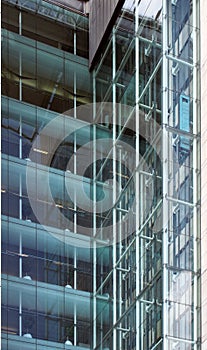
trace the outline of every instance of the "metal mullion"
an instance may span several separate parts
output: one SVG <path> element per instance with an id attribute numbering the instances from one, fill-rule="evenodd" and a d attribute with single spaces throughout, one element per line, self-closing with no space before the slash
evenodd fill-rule
<path id="1" fill-rule="evenodd" d="M 145 227 L 149 222 L 153 216 L 159 208 L 160 207 L 162 203 L 162 199 L 161 199 L 156 206 L 143 225 L 139 230 L 136 235 L 138 235 L 139 236 L 142 232 Z M 128 252 L 130 248 L 134 243 L 136 239 L 136 236 L 135 236 L 129 244 L 124 252 L 121 257 L 117 260 L 116 265 L 117 267 L 122 260 Z M 98 288 L 96 293 L 98 293 L 100 289 L 101 288 L 102 288 L 109 279 L 111 275 L 112 271 L 107 275 L 107 276 L 100 287 Z"/>
<path id="2" fill-rule="evenodd" d="M 198 156 L 198 142 L 196 138 L 194 138 L 193 143 L 193 201 L 194 205 L 193 216 L 193 260 L 194 264 L 193 269 L 194 273 L 193 284 L 193 297 L 194 295 L 193 304 L 193 312 L 194 316 L 193 323 L 194 347 L 194 350 L 198 349 L 197 339 L 198 341 L 198 327 L 199 323 L 198 316 L 199 318 L 198 305 L 198 297 L 197 293 L 199 289 L 198 286 L 198 274 L 197 274 L 199 266 L 198 261 L 198 246 L 199 248 L 198 240 L 199 236 L 198 229 L 198 222 L 197 218 L 198 214 L 196 205 L 198 201 L 198 177 L 197 168 L 199 163 Z M 198 131 L 198 122 L 199 110 L 197 101 L 199 97 L 198 84 L 198 66 L 197 64 L 199 59 L 198 54 L 199 50 L 198 49 L 199 41 L 197 29 L 198 21 L 198 11 L 199 4 L 197 0 L 193 0 L 193 37 L 193 62 L 194 66 L 193 71 L 193 125 L 193 134 L 197 135 Z"/>
<path id="3" fill-rule="evenodd" d="M 135 234 L 139 236 L 149 222 L 155 214 L 157 210 L 158 210 L 162 203 L 162 198 L 157 204 L 156 206 L 148 217 L 137 233 L 138 234 Z M 131 247 L 131 244 L 133 241 L 130 244 Z"/>
<path id="4" fill-rule="evenodd" d="M 175 62 L 178 63 L 188 66 L 188 67 L 193 69 L 194 67 L 194 62 L 193 64 L 189 62 L 183 60 L 171 55 L 167 54 L 166 53 L 166 58 Z"/>
<path id="5" fill-rule="evenodd" d="M 156 207 L 155 207 L 153 211 L 149 216 L 143 225 L 139 230 L 136 235 L 138 236 L 140 235 L 145 227 L 159 208 L 160 207 L 162 203 L 162 198 L 158 203 Z M 136 239 L 136 236 L 135 236 L 129 244 L 124 252 L 121 257 L 117 260 L 116 265 L 117 266 L 119 265 L 122 260 L 128 252 L 129 251 L 131 247 L 134 243 Z M 101 286 L 97 289 L 96 294 L 100 291 L 109 279 L 112 273 L 112 271 L 111 270 L 103 282 Z"/>
<path id="6" fill-rule="evenodd" d="M 117 327 L 122 320 L 128 315 L 135 305 L 135 299 L 133 302 L 117 321 L 116 324 L 113 325 L 105 335 L 102 340 L 102 344 L 104 344 L 104 342 L 115 329 L 117 329 Z M 99 346 L 97 349 L 97 347 L 93 350 L 99 350 Z"/>
<path id="7" fill-rule="evenodd" d="M 122 294 L 123 290 L 122 285 L 122 275 L 123 271 L 120 269 L 118 273 L 119 277 L 119 282 L 118 280 L 119 288 L 118 298 L 119 300 L 119 312 L 118 317 L 121 317 L 122 311 Z M 119 256 L 121 256 L 122 250 L 122 213 L 120 212 L 118 213 L 119 217 L 119 221 L 118 226 L 117 224 L 119 230 L 118 234 L 119 250 Z M 122 148 L 120 148 L 119 151 L 119 173 L 121 176 L 122 166 L 122 161 L 121 163 L 122 157 Z M 122 350 L 122 333 L 120 332 L 118 333 L 119 339 L 119 346 L 120 350 Z M 122 179 L 120 175 L 119 178 L 119 191 L 121 194 L 122 188 L 121 183 Z M 119 120 L 121 117 L 121 112 L 119 109 Z"/>
<path id="8" fill-rule="evenodd" d="M 129 13 L 129 10 L 123 6 L 125 5 L 123 4 L 121 16 L 119 18 L 115 28 L 115 34 L 118 29 L 119 31 L 121 27 L 120 24 L 122 22 L 123 18 L 127 18 L 130 22 L 130 18 L 128 17 L 124 17 L 126 16 L 124 15 Z"/>
<path id="9" fill-rule="evenodd" d="M 143 90 L 142 91 L 142 92 L 139 97 L 139 100 L 140 102 L 145 93 L 147 89 L 150 85 L 158 71 L 161 66 L 161 64 L 164 58 L 164 55 L 163 55 L 158 62 L 155 68 L 154 69 L 154 70 L 150 76 L 150 77 Z"/>
<path id="10" fill-rule="evenodd" d="M 169 125 L 165 125 L 165 127 L 167 131 L 172 133 L 173 134 L 175 133 L 179 135 L 184 136 L 188 138 L 194 138 L 192 139 L 196 138 L 198 139 L 201 137 L 197 134 L 194 134 L 194 132 L 192 133 L 176 128 Z"/>
<path id="11" fill-rule="evenodd" d="M 20 51 L 19 56 L 19 77 L 20 75 L 19 84 L 19 101 L 22 102 L 22 54 Z M 19 278 L 22 278 L 23 261 L 22 258 L 22 234 L 20 231 L 19 242 Z M 19 177 L 19 219 L 22 220 L 22 175 L 20 172 Z M 20 290 L 19 297 L 19 336 L 22 336 L 22 293 Z M 22 116 L 20 111 L 20 117 L 19 138 L 19 158 L 22 159 Z M 21 8 L 20 6 L 19 13 L 19 35 L 22 35 L 22 15 Z"/>
<path id="12" fill-rule="evenodd" d="M 74 118 L 77 119 L 77 101 L 76 94 L 77 90 L 76 81 L 76 72 L 74 72 L 73 80 L 73 84 L 74 102 L 73 100 L 74 106 L 73 104 L 74 112 Z M 74 346 L 78 345 L 77 344 L 77 313 L 76 304 L 74 304 L 74 313 L 73 317 L 74 331 Z M 78 248 L 74 247 L 74 289 L 77 289 L 77 249 Z M 77 155 L 76 157 L 77 149 L 77 141 L 76 132 L 74 135 L 74 175 L 78 174 L 77 173 Z M 77 208 L 76 191 L 74 194 L 74 233 L 77 233 Z M 74 55 L 76 55 L 76 29 L 74 24 Z"/>
<path id="13" fill-rule="evenodd" d="M 136 168 L 135 179 L 136 187 L 135 191 L 136 215 L 136 230 L 138 230 L 140 223 L 140 203 L 139 199 L 140 189 L 140 175 L 138 170 L 139 162 L 139 136 L 140 132 L 139 127 L 139 38 L 140 37 L 136 36 L 135 41 L 135 108 L 136 138 L 136 165 L 135 163 Z M 139 274 L 140 268 L 139 262 L 140 263 L 139 239 L 140 237 L 136 234 L 135 238 L 136 254 L 136 264 L 135 262 L 136 270 L 136 310 L 135 309 L 136 317 L 136 323 L 135 327 L 136 331 L 136 349 L 139 350 L 140 348 L 140 344 L 141 332 L 139 324 L 140 324 L 140 303 L 137 297 L 140 291 L 140 278 Z M 135 5 L 135 32 L 137 34 L 139 26 L 139 13 L 138 0 L 136 0 Z"/>
<path id="14" fill-rule="evenodd" d="M 163 128 L 163 142 L 162 146 L 163 152 L 163 208 L 163 241 L 162 246 L 163 268 L 163 286 L 162 290 L 163 306 L 163 318 L 162 330 L 163 336 L 163 350 L 169 350 L 168 337 L 168 312 L 169 314 L 168 305 L 168 218 L 168 201 L 166 200 L 166 196 L 168 193 L 168 136 L 167 132 L 165 128 Z M 162 19 L 163 23 L 162 31 L 163 51 L 162 64 L 163 62 L 162 71 L 162 92 L 163 96 L 162 101 L 162 122 L 164 125 L 168 124 L 168 88 L 167 90 L 168 82 L 168 61 L 165 53 L 167 52 L 168 46 L 168 19 L 167 12 L 168 0 L 163 0 L 163 15 Z"/>
<path id="15" fill-rule="evenodd" d="M 93 239 L 93 302 L 93 307 L 92 311 L 93 315 L 93 349 L 94 347 L 95 349 L 97 340 L 96 339 L 97 330 L 96 327 L 96 316 L 97 318 L 96 309 L 96 292 L 97 284 L 96 286 L 97 265 L 96 248 L 97 248 L 95 239 Z M 96 179 L 96 125 L 97 124 L 93 123 L 93 174 L 93 238 L 95 238 L 96 232 Z M 93 119 L 95 119 L 96 113 L 96 78 L 95 71 L 93 71 Z"/>
<path id="16" fill-rule="evenodd" d="M 113 80 L 109 86 L 107 91 L 104 97 L 103 102 L 108 98 L 110 94 L 111 88 L 111 86 L 113 90 L 113 84 L 117 82 L 121 74 L 121 69 L 123 69 L 125 63 L 132 51 L 134 47 L 133 45 L 134 39 L 134 37 L 130 44 L 125 54 L 117 71 L 117 72 L 113 78 Z M 106 84 L 108 84 L 107 81 Z"/>
<path id="17" fill-rule="evenodd" d="M 140 41 L 147 43 L 154 46 L 155 47 L 160 48 L 158 49 L 162 49 L 162 45 L 152 40 L 145 38 L 140 35 L 138 35 Z"/>
<path id="18" fill-rule="evenodd" d="M 116 147 L 115 145 L 116 135 L 116 86 L 114 80 L 116 73 L 116 40 L 115 31 L 113 27 L 112 40 L 112 63 L 113 67 L 112 68 L 113 90 L 113 144 L 113 198 L 113 202 L 117 201 L 116 200 Z M 112 271 L 113 277 L 113 326 L 116 322 L 117 318 L 117 304 L 116 306 L 117 298 L 117 272 L 115 267 L 116 263 L 116 236 L 117 232 L 116 217 L 116 210 L 117 209 L 113 208 L 113 259 L 112 257 L 113 263 L 113 273 Z M 117 335 L 115 327 L 113 330 L 113 349 L 117 349 Z"/>
<path id="19" fill-rule="evenodd" d="M 136 110 L 136 105 L 131 111 L 126 121 L 122 127 L 121 131 L 116 139 L 115 143 L 116 142 L 117 143 L 122 135 L 122 134 L 124 130 L 127 126 L 133 116 L 133 115 Z M 147 84 L 146 84 L 144 89 L 139 97 L 139 98 L 137 102 L 138 103 L 139 103 L 148 86 L 148 85 L 151 81 L 150 79 Z M 160 68 L 158 67 L 161 66 L 162 58 L 161 58 L 153 73 L 153 77 L 154 79 L 154 75 L 158 72 L 156 71 Z M 108 155 L 112 152 L 110 151 Z M 97 177 L 99 176 L 99 172 L 97 176 Z M 152 141 L 155 142 L 155 140 Z M 155 137 L 156 139 L 156 136 Z"/>

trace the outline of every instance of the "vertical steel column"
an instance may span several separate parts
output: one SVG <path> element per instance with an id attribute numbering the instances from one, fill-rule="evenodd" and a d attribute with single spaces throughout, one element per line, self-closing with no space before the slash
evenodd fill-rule
<path id="1" fill-rule="evenodd" d="M 20 75 L 19 82 L 19 100 L 21 103 L 22 99 L 22 54 L 20 50 L 19 57 L 19 77 Z M 22 278 L 22 234 L 20 231 L 19 242 L 19 278 Z M 22 220 L 22 178 L 20 173 L 19 178 L 19 219 Z M 22 293 L 20 290 L 19 297 L 19 336 L 22 336 Z M 20 113 L 20 117 L 19 138 L 19 158 L 22 159 L 22 117 Z M 19 35 L 22 35 L 22 16 L 21 9 L 20 7 L 19 18 Z"/>
<path id="2" fill-rule="evenodd" d="M 21 103 L 22 99 L 22 58 L 22 53 L 20 50 L 19 57 L 19 77 L 20 75 L 19 82 L 19 100 Z M 21 221 L 22 217 L 22 182 L 21 175 L 20 173 L 19 184 L 19 218 Z M 22 159 L 22 120 L 21 111 L 20 113 L 20 117 L 19 136 L 19 158 Z M 21 10 L 20 8 L 19 17 L 19 35 L 22 35 L 22 15 Z"/>
<path id="3" fill-rule="evenodd" d="M 163 268 L 162 280 L 163 286 L 163 315 L 162 319 L 163 339 L 163 350 L 169 350 L 168 337 L 168 218 L 168 203 L 167 199 L 168 189 L 168 133 L 165 126 L 168 124 L 168 60 L 166 56 L 167 51 L 168 35 L 168 21 L 167 10 L 168 0 L 163 0 L 163 6 L 162 29 L 162 56 L 163 60 L 162 69 L 162 123 L 163 131 L 162 150 L 163 158 L 162 156 L 163 176 L 163 239 L 162 246 Z"/>
<path id="4" fill-rule="evenodd" d="M 135 68 L 136 72 L 135 73 L 135 118 L 136 118 L 135 122 L 136 128 L 136 168 L 138 167 L 139 161 L 139 38 L 138 34 L 139 26 L 139 9 L 138 5 L 139 1 L 136 0 L 135 7 Z M 138 298 L 140 291 L 140 277 L 139 272 L 140 268 L 139 263 L 140 263 L 139 244 L 139 237 L 136 232 L 136 244 L 135 242 L 136 250 L 136 349 L 139 350 L 140 348 L 140 341 L 141 337 L 140 326 L 140 302 Z M 136 231 L 138 231 L 140 223 L 139 216 L 140 211 L 139 192 L 140 188 L 139 179 L 139 173 L 140 172 L 136 171 L 135 179 L 136 187 L 135 191 L 136 211 Z"/>
<path id="5" fill-rule="evenodd" d="M 193 294 L 194 295 L 193 306 L 194 317 L 193 322 L 194 345 L 194 350 L 197 350 L 198 346 L 197 344 L 198 336 L 198 289 L 198 271 L 199 267 L 197 250 L 198 252 L 198 247 L 199 231 L 197 218 L 198 212 L 197 204 L 198 202 L 198 174 L 197 170 L 199 162 L 198 157 L 198 141 L 196 137 L 194 137 L 193 142 L 193 202 L 194 206 L 193 215 L 193 247 L 194 257 L 193 262 L 194 264 L 193 269 L 194 273 Z M 193 9 L 192 7 L 193 15 L 193 30 L 192 34 L 193 42 L 193 62 L 194 66 L 193 71 L 193 134 L 196 135 L 198 134 L 198 119 L 200 115 L 199 111 L 198 102 L 199 97 L 198 84 L 198 73 L 199 49 L 198 25 L 199 21 L 199 15 L 198 17 L 199 9 L 199 3 L 197 0 L 193 0 Z"/>
<path id="6" fill-rule="evenodd" d="M 119 245 L 119 254 L 118 258 L 120 258 L 122 253 L 122 215 L 121 210 L 118 214 L 119 216 L 118 220 L 119 224 L 117 225 L 118 227 L 119 232 L 117 234 Z M 121 318 L 122 312 L 122 271 L 120 271 L 118 272 L 119 278 L 118 276 L 119 291 L 118 295 L 119 309 L 118 318 Z M 120 146 L 118 150 L 119 152 L 119 162 L 118 166 L 119 166 L 118 172 L 119 176 L 119 194 L 121 193 L 122 189 L 122 184 L 121 186 L 122 180 L 122 147 Z M 120 332 L 118 333 L 119 339 L 119 350 L 122 350 L 122 332 Z M 119 110 L 119 121 L 118 125 L 121 126 L 121 110 Z M 119 207 L 121 208 L 121 200 L 120 203 Z M 119 263 L 122 264 L 122 261 Z"/>
<path id="7" fill-rule="evenodd" d="M 19 336 L 22 336 L 22 293 L 20 290 L 19 295 Z M 20 254 L 19 261 L 19 278 L 22 278 L 22 256 L 21 258 L 22 252 L 22 235 L 20 231 L 19 246 L 19 256 Z"/>
<path id="8" fill-rule="evenodd" d="M 116 199 L 116 147 L 115 143 L 116 139 L 116 85 L 115 81 L 116 71 L 116 44 L 115 29 L 113 26 L 112 41 L 112 70 L 113 92 L 112 90 L 113 98 L 113 203 L 115 203 Z M 116 210 L 114 207 L 113 212 L 113 325 L 117 324 L 116 323 L 117 317 L 117 282 L 116 259 Z M 115 327 L 113 329 L 113 350 L 117 350 L 117 331 Z"/>
<path id="9" fill-rule="evenodd" d="M 74 55 L 78 54 L 77 53 L 77 48 L 76 50 L 77 42 L 77 38 L 76 27 L 76 23 L 74 23 L 74 39 L 73 37 L 74 41 Z"/>
<path id="10" fill-rule="evenodd" d="M 92 311 L 93 317 L 93 350 L 96 346 L 97 341 L 96 338 L 96 331 L 97 333 L 96 326 L 96 288 L 97 290 L 96 281 L 96 262 L 97 264 L 96 255 L 96 242 L 95 238 L 96 234 L 96 125 L 94 122 L 93 127 L 93 303 L 92 307 L 93 307 Z M 96 116 L 96 75 L 94 70 L 93 75 L 93 120 L 95 120 Z"/>
<path id="11" fill-rule="evenodd" d="M 77 344 L 77 310 L 76 303 L 74 303 L 74 346 L 78 345 Z M 76 247 L 74 247 L 74 289 L 77 289 L 77 256 Z"/>
<path id="12" fill-rule="evenodd" d="M 76 95 L 77 91 L 76 80 L 76 72 L 74 72 L 74 85 L 73 89 L 74 95 L 74 102 L 73 106 L 74 110 L 74 117 L 76 120 L 77 116 L 77 110 L 76 112 L 77 104 L 77 99 Z M 74 247 L 74 289 L 77 289 L 77 254 L 76 247 Z M 77 344 L 77 311 L 76 304 L 74 304 L 74 346 L 78 345 Z M 77 159 L 76 155 L 77 147 L 77 141 L 76 134 L 74 134 L 74 174 L 78 173 L 77 172 Z M 77 214 L 76 195 L 76 191 L 74 194 L 74 233 L 77 233 Z M 74 55 L 76 55 L 76 25 L 74 25 Z"/>

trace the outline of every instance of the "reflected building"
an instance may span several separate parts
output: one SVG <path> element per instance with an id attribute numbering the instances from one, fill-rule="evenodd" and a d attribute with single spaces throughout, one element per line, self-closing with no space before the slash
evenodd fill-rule
<path id="1" fill-rule="evenodd" d="M 54 1 L 38 0 L 3 0 L 2 5 L 2 264 L 2 349 L 17 350 L 77 349 L 110 350 L 201 350 L 200 213 L 200 59 L 200 3 L 195 0 L 81 0 Z"/>

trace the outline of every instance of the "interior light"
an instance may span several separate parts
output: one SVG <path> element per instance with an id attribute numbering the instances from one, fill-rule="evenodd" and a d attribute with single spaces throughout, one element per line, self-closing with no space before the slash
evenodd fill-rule
<path id="1" fill-rule="evenodd" d="M 18 255 L 21 257 L 25 257 L 26 258 L 30 256 L 27 254 L 19 253 Z"/>
<path id="2" fill-rule="evenodd" d="M 59 261 L 53 261 L 54 264 L 62 266 L 60 265 L 63 265 L 63 263 Z"/>
<path id="3" fill-rule="evenodd" d="M 31 276 L 30 276 L 26 274 L 23 278 L 27 280 L 32 280 Z"/>
<path id="4" fill-rule="evenodd" d="M 30 338 L 31 340 L 32 336 L 30 333 L 26 333 L 22 336 L 26 338 Z"/>
<path id="5" fill-rule="evenodd" d="M 73 343 L 67 338 L 66 342 L 65 340 L 65 345 L 73 345 Z"/>
<path id="6" fill-rule="evenodd" d="M 60 204 L 55 204 L 56 207 L 60 208 L 64 208 L 64 206 Z"/>
<path id="7" fill-rule="evenodd" d="M 129 176 L 116 172 L 116 176 L 117 175 L 123 178 L 129 179 Z M 110 173 L 113 173 L 111 170 Z"/>
<path id="8" fill-rule="evenodd" d="M 36 152 L 47 155 L 48 153 L 48 151 L 36 148 L 32 149 Z"/>

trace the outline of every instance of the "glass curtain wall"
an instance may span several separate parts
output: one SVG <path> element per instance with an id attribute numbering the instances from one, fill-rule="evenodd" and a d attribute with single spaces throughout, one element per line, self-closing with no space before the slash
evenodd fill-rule
<path id="1" fill-rule="evenodd" d="M 200 348 L 199 340 L 200 334 L 199 324 L 200 290 L 199 281 L 200 257 L 199 253 L 200 239 L 200 228 L 199 223 L 200 211 L 199 206 L 200 192 L 199 183 L 200 179 L 199 170 L 200 165 L 199 138 L 200 129 L 199 94 L 199 72 L 198 68 L 199 56 L 199 4 L 195 1 L 181 1 L 163 2 L 163 50 L 165 54 L 163 61 L 163 89 L 167 87 L 163 93 L 163 110 L 164 136 L 168 141 L 163 141 L 163 161 L 167 160 L 163 166 L 163 194 L 165 198 L 163 204 L 164 208 L 163 212 L 164 224 L 163 228 L 166 234 L 163 238 L 163 258 L 165 266 L 163 270 L 163 315 L 168 312 L 168 317 L 163 328 L 163 332 L 165 336 L 163 343 L 166 348 L 195 349 Z M 168 182 L 164 181 L 168 174 Z"/>
<path id="2" fill-rule="evenodd" d="M 94 170 L 94 180 L 97 184 L 99 180 L 110 173 L 113 186 L 113 208 L 105 214 L 115 225 L 110 226 L 109 233 L 111 241 L 107 241 L 109 236 L 104 237 L 106 218 L 100 223 L 94 215 L 94 221 L 97 227 L 94 246 L 100 245 L 94 252 L 94 273 L 93 288 L 94 296 L 93 307 L 93 348 L 98 350 L 107 349 L 199 349 L 199 258 L 199 130 L 199 73 L 198 69 L 199 55 L 199 5 L 195 0 L 159 1 L 126 1 L 101 58 L 94 71 L 93 103 L 103 102 L 112 104 L 111 116 L 103 109 L 94 115 L 97 123 L 110 130 L 113 144 L 107 155 L 103 153 L 104 160 L 99 168 Z M 99 307 L 102 299 L 108 300 L 108 309 Z M 131 145 L 132 150 L 122 145 L 121 141 Z M 108 165 L 112 153 L 116 160 Z M 104 239 L 101 247 L 99 239 Z"/>
<path id="3" fill-rule="evenodd" d="M 73 10 L 44 1 L 9 1 L 2 2 L 2 189 L 2 350 L 68 348 L 102 350 L 152 350 L 199 349 L 200 286 L 199 275 L 200 262 L 199 249 L 200 242 L 199 229 L 199 131 L 199 5 L 197 0 L 126 0 L 98 63 L 91 75 L 88 70 L 88 18 L 77 9 Z M 60 128 L 65 136 L 66 121 L 53 130 L 47 150 L 43 141 L 34 149 L 34 141 L 51 122 L 72 109 L 70 124 L 73 132 L 63 138 L 53 154 L 53 146 Z M 78 196 L 82 189 L 93 201 L 91 210 L 84 210 L 78 204 Z M 30 202 L 27 173 L 28 166 L 34 169 L 34 188 L 39 189 Z M 90 124 L 79 118 L 78 107 L 90 103 Z M 90 167 L 82 146 L 91 142 L 93 146 L 90 150 Z M 43 226 L 33 209 L 47 218 L 47 225 Z M 75 197 L 71 198 L 67 193 L 67 183 L 74 189 Z M 47 191 L 42 180 L 48 176 L 51 192 Z M 72 237 L 79 242 L 72 245 L 68 240 Z M 85 167 L 84 175 L 80 171 L 80 165 Z M 72 158 L 72 169 L 67 167 Z"/>
<path id="4" fill-rule="evenodd" d="M 66 177 L 77 186 L 78 180 L 74 171 L 66 174 L 67 163 L 70 158 L 86 139 L 90 140 L 90 130 L 80 130 L 78 135 L 73 133 L 61 143 L 51 159 L 50 165 L 39 167 L 31 158 L 31 152 L 35 140 L 45 126 L 64 112 L 90 102 L 92 98 L 91 79 L 88 68 L 88 19 L 84 15 L 44 1 L 24 1 L 20 2 L 4 1 L 2 5 L 2 184 L 1 192 L 2 196 L 2 349 L 62 349 L 70 345 L 80 349 L 89 348 L 91 343 L 91 329 L 90 325 L 92 280 L 92 259 L 90 243 L 76 230 L 77 223 L 91 218 L 84 218 L 82 213 L 66 195 Z M 43 227 L 34 212 L 29 199 L 26 176 L 28 163 L 39 169 L 40 178 L 50 169 L 50 182 L 54 203 L 49 203 L 50 197 L 46 197 L 50 227 Z M 71 227 L 64 226 L 53 214 L 54 208 L 58 208 L 65 218 L 71 218 Z M 69 230 L 78 236 L 80 241 L 84 241 L 85 249 L 76 244 L 72 245 L 68 243 Z M 36 205 L 40 212 L 45 208 L 37 194 Z M 47 155 L 45 150 L 41 147 L 35 151 L 43 159 Z M 38 187 L 46 191 L 39 180 Z M 85 184 L 90 188 L 89 178 Z"/>

